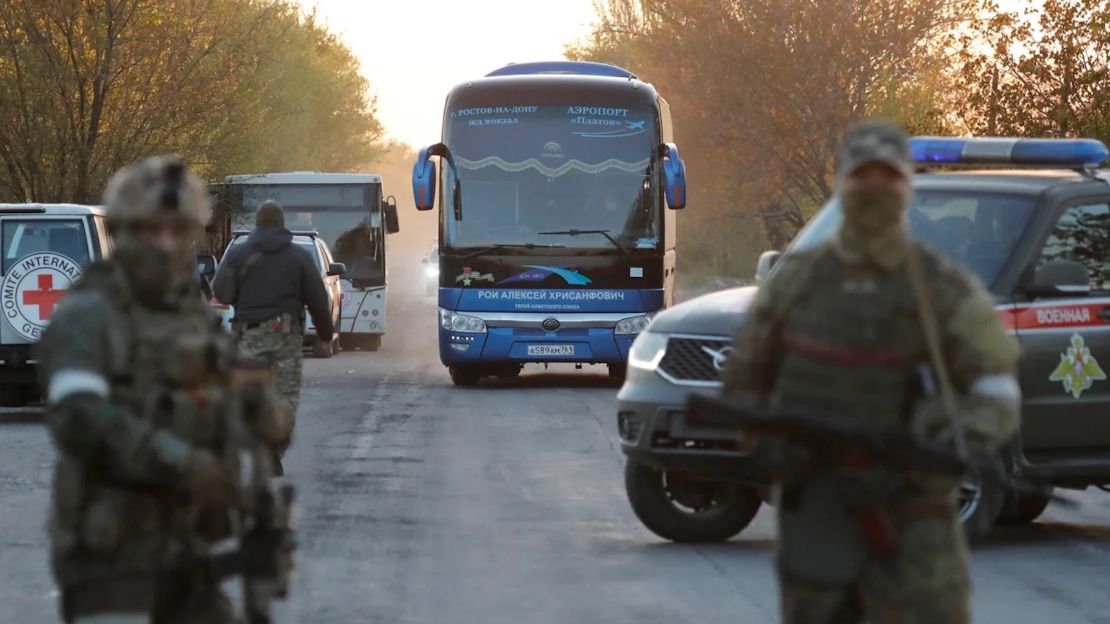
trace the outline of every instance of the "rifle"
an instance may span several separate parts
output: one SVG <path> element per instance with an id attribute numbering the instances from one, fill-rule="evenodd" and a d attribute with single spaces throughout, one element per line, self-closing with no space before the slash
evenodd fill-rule
<path id="1" fill-rule="evenodd" d="M 213 575 L 218 579 L 239 575 L 242 580 L 246 621 L 250 624 L 267 624 L 271 623 L 270 608 L 272 600 L 286 598 L 294 565 L 296 545 L 292 514 L 295 492 L 292 485 L 284 484 L 276 490 L 272 484 L 273 470 L 270 446 L 276 431 L 280 432 L 283 415 L 272 399 L 269 369 L 240 362 L 236 364 L 231 375 L 231 387 L 238 397 L 240 410 L 239 418 L 230 419 L 229 452 L 235 452 L 234 463 L 239 466 L 239 504 L 233 512 L 232 522 L 237 543 L 232 549 L 212 556 L 210 562 Z"/>
<path id="2" fill-rule="evenodd" d="M 687 400 L 687 417 L 690 424 L 783 439 L 800 446 L 846 457 L 866 457 L 870 463 L 884 465 L 908 471 L 917 471 L 960 478 L 972 472 L 993 476 L 1005 486 L 1020 492 L 1033 492 L 1044 496 L 1043 486 L 1014 477 L 995 459 L 972 455 L 964 455 L 949 445 L 920 439 L 904 429 L 878 425 L 858 419 L 812 410 L 757 410 L 736 400 L 693 394 Z M 1076 506 L 1071 499 L 1053 495 L 1051 500 L 1069 506 Z"/>

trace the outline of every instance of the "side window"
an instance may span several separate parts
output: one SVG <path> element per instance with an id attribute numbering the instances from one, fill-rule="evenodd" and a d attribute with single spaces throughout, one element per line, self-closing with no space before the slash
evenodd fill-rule
<path id="1" fill-rule="evenodd" d="M 1110 204 L 1098 203 L 1077 205 L 1067 208 L 1060 218 L 1045 244 L 1037 265 L 1053 261 L 1073 261 L 1081 263 L 1087 268 L 1092 291 L 1110 291 Z"/>
<path id="2" fill-rule="evenodd" d="M 100 259 L 109 255 L 112 249 L 112 242 L 107 230 L 106 222 L 105 218 L 96 215 L 93 219 L 95 226 L 96 237 L 99 247 L 95 255 Z"/>

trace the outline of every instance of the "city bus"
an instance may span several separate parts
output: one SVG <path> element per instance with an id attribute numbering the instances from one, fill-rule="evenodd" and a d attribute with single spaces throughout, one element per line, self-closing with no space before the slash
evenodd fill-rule
<path id="1" fill-rule="evenodd" d="M 628 71 L 612 65 L 581 62 L 512 64 L 454 88 L 446 97 L 441 142 L 421 150 L 413 169 L 413 195 L 418 210 L 432 210 L 439 189 L 439 255 L 438 324 L 440 357 L 456 385 L 476 385 L 483 376 L 513 377 L 528 363 L 562 363 L 607 365 L 610 376 L 623 377 L 631 343 L 656 312 L 674 302 L 676 233 L 675 210 L 685 207 L 685 168 L 673 141 L 669 106 L 654 88 Z"/>
<path id="2" fill-rule="evenodd" d="M 315 231 L 327 244 L 337 261 L 346 265 L 346 271 L 342 276 L 342 306 L 339 330 L 342 346 L 377 351 L 386 328 L 387 278 L 386 235 L 399 231 L 396 204 L 392 197 L 383 199 L 381 176 L 371 174 L 303 172 L 229 175 L 217 189 L 217 216 L 228 231 L 254 228 L 254 214 L 260 204 L 267 200 L 277 201 L 284 209 L 287 229 L 298 231 Z"/>

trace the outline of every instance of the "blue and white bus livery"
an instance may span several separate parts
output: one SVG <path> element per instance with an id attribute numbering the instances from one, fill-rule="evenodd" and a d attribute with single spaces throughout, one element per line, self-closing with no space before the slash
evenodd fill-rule
<path id="1" fill-rule="evenodd" d="M 440 186 L 439 295 L 439 355 L 457 385 L 474 385 L 485 375 L 513 376 L 527 363 L 606 364 L 613 376 L 622 376 L 631 342 L 655 312 L 673 303 L 675 278 L 675 212 L 685 206 L 685 168 L 672 141 L 669 107 L 653 88 L 622 68 L 593 63 L 557 62 L 511 65 L 452 89 L 446 100 L 442 142 L 422 150 L 413 169 L 414 199 L 419 210 L 433 209 L 436 190 Z"/>

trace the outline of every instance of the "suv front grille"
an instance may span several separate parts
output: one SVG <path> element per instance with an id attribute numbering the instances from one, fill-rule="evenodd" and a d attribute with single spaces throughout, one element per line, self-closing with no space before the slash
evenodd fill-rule
<path id="1" fill-rule="evenodd" d="M 668 340 L 667 350 L 659 365 L 659 371 L 674 383 L 681 384 L 715 384 L 721 381 L 720 377 L 725 358 L 731 346 L 731 340 L 724 338 L 695 338 L 673 337 Z"/>

